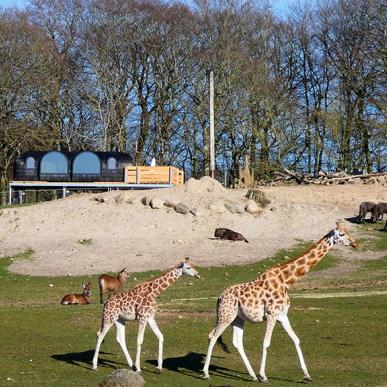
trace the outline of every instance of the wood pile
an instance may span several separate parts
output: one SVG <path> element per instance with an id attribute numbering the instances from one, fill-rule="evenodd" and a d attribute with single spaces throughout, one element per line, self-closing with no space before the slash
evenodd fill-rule
<path id="1" fill-rule="evenodd" d="M 283 170 L 275 172 L 275 176 L 271 181 L 267 182 L 260 181 L 258 185 L 296 184 L 312 184 L 321 185 L 344 184 L 378 184 L 387 186 L 387 172 L 383 173 L 376 173 L 357 175 L 349 175 L 344 172 L 329 173 L 319 172 L 317 176 L 310 174 L 296 172 L 285 168 Z"/>

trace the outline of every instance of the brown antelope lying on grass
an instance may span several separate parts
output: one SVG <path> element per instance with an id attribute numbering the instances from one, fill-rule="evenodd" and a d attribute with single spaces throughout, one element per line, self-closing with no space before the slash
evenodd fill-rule
<path id="1" fill-rule="evenodd" d="M 90 281 L 89 283 L 85 285 L 86 284 L 82 283 L 83 289 L 83 294 L 71 294 L 64 296 L 61 302 L 61 304 L 66 305 L 70 305 L 81 304 L 86 305 L 84 304 L 89 304 L 89 300 L 91 293 L 91 286 Z"/>
<path id="2" fill-rule="evenodd" d="M 118 277 L 113 277 L 106 274 L 104 274 L 98 277 L 98 280 L 100 292 L 100 304 L 103 304 L 103 293 L 107 291 L 109 291 L 109 298 L 112 292 L 113 293 L 122 286 L 122 284 L 126 282 L 128 275 L 126 271 L 125 272 L 126 268 L 125 268 L 119 272 L 117 276 Z"/>

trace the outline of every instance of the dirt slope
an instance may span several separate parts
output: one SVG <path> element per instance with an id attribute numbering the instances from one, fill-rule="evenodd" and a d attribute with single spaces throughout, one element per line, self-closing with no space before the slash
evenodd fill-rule
<path id="1" fill-rule="evenodd" d="M 221 213 L 217 209 L 225 203 L 235 203 L 246 204 L 246 190 L 226 190 L 218 183 L 209 178 L 204 178 L 199 181 L 191 180 L 183 187 L 146 191 L 117 191 L 99 195 L 93 194 L 74 195 L 66 199 L 22 208 L 0 210 L 0 255 L 4 256 L 30 248 L 36 252 L 33 261 L 18 261 L 11 266 L 11 270 L 19 273 L 35 275 L 63 275 L 94 274 L 106 271 L 116 271 L 126 267 L 130 271 L 139 271 L 151 269 L 166 269 L 188 255 L 199 265 L 211 265 L 243 263 L 259 260 L 271 255 L 281 248 L 291 247 L 298 240 L 317 240 L 334 226 L 336 219 L 355 216 L 360 201 L 387 201 L 387 187 L 375 185 L 305 186 L 283 186 L 262 188 L 272 202 L 260 215 Z M 181 215 L 170 208 L 153 209 L 140 203 L 144 196 L 155 197 L 176 203 L 185 202 L 192 208 L 196 207 L 200 213 L 197 217 L 190 214 Z M 251 243 L 211 240 L 215 227 L 227 227 L 242 233 Z M 95 197 L 104 197 L 105 203 L 96 202 Z M 81 244 L 81 240 L 90 240 L 90 244 Z"/>

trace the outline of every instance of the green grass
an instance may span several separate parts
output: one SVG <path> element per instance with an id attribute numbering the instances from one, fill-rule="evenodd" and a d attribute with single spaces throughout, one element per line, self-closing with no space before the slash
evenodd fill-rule
<path id="1" fill-rule="evenodd" d="M 68 277 L 33 277 L 10 273 L 7 268 L 16 259 L 32 259 L 33 251 L 0 260 L 0 360 L 0 386 L 94 386 L 116 368 L 127 368 L 124 356 L 115 338 L 115 327 L 106 337 L 101 349 L 98 371 L 89 370 L 95 346 L 95 333 L 99 329 L 102 307 L 98 302 L 96 276 Z M 162 375 L 156 374 L 157 340 L 147 328 L 142 354 L 143 375 L 148 386 L 240 386 L 253 385 L 236 350 L 229 354 L 223 353 L 219 348 L 215 349 L 210 368 L 211 381 L 201 380 L 201 370 L 207 348 L 207 335 L 214 325 L 215 298 L 230 284 L 250 281 L 268 268 L 284 261 L 284 257 L 294 258 L 308 248 L 311 243 L 301 243 L 290 251 L 281 251 L 267 260 L 242 266 L 198 268 L 203 280 L 184 277 L 160 297 L 158 321 L 165 338 L 164 369 Z M 387 296 L 368 296 L 364 297 L 325 299 L 293 299 L 289 317 L 295 331 L 299 335 L 307 364 L 315 386 L 379 386 L 387 384 L 387 343 L 385 330 L 387 315 Z M 274 332 L 267 363 L 267 374 L 271 385 L 278 386 L 297 385 L 302 376 L 293 344 L 278 325 Z M 379 281 L 387 281 L 386 257 L 362 262 L 358 272 L 337 280 L 335 291 L 354 289 L 361 281 L 363 289 L 375 289 L 375 272 Z M 254 369 L 258 371 L 265 324 L 245 324 L 245 349 Z M 59 304 L 64 294 L 81 292 L 81 283 L 90 281 L 93 287 L 92 304 L 85 306 L 63 306 Z M 387 234 L 374 229 L 367 230 L 362 225 L 360 229 L 364 234 L 364 250 L 376 250 L 387 242 Z M 137 327 L 136 322 L 128 322 L 127 327 L 127 342 L 130 353 L 134 358 Z M 333 250 L 314 270 L 323 270 L 338 264 L 340 260 Z M 159 272 L 131 273 L 126 288 Z M 231 328 L 225 331 L 224 340 L 231 346 Z M 325 279 L 316 281 L 316 287 L 324 287 Z"/>

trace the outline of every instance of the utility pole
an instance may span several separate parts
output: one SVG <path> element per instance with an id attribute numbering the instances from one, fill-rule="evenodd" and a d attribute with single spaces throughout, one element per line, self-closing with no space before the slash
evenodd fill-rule
<path id="1" fill-rule="evenodd" d="M 214 127 L 214 79 L 213 72 L 211 69 L 210 74 L 210 176 L 215 179 L 215 148 Z"/>

